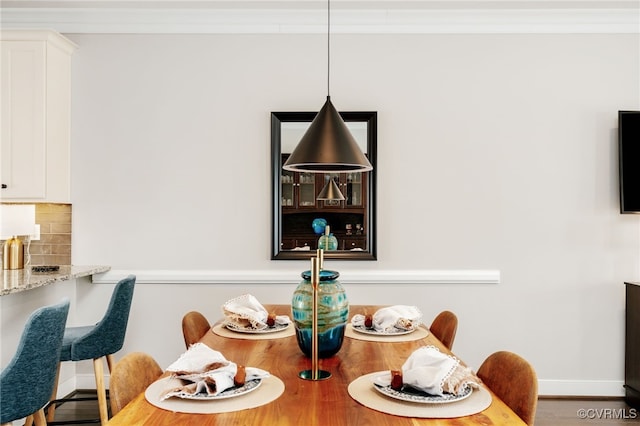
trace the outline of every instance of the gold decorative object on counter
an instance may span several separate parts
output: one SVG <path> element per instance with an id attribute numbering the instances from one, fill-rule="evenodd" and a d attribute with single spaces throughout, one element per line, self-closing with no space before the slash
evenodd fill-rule
<path id="1" fill-rule="evenodd" d="M 15 236 L 14 236 L 7 240 L 6 240 L 3 246 L 3 269 L 9 270 L 24 269 L 24 246 L 21 240 Z"/>
<path id="2" fill-rule="evenodd" d="M 35 231 L 35 204 L 7 204 L 3 203 L 0 207 L 0 239 L 6 240 L 3 247 L 3 269 L 10 270 L 23 269 L 25 254 L 24 245 L 18 236 L 26 236 L 28 239 Z M 27 251 L 27 259 L 29 258 Z"/>

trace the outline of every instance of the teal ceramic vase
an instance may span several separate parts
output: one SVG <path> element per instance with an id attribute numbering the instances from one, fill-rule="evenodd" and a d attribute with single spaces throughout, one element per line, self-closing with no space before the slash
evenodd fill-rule
<path id="1" fill-rule="evenodd" d="M 349 305 L 345 290 L 337 279 L 339 275 L 338 271 L 321 270 L 318 288 L 318 358 L 326 358 L 335 355 L 340 349 L 342 345 L 349 312 Z M 311 271 L 306 271 L 301 274 L 303 279 L 294 292 L 292 300 L 292 315 L 295 325 L 297 341 L 300 348 L 306 356 L 311 357 L 312 336 L 313 296 L 313 289 L 311 283 Z"/>

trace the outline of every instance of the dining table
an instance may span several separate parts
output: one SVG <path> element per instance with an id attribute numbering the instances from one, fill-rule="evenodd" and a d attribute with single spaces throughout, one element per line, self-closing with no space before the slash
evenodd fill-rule
<path id="1" fill-rule="evenodd" d="M 311 369 L 311 361 L 299 348 L 295 333 L 290 333 L 285 337 L 263 335 L 257 338 L 241 333 L 231 338 L 220 331 L 225 322 L 222 317 L 199 341 L 224 355 L 227 359 L 240 365 L 255 367 L 265 370 L 283 387 L 282 393 L 269 402 L 255 407 L 224 412 L 206 413 L 207 404 L 217 404 L 221 401 L 195 401 L 205 407 L 205 412 L 183 412 L 149 403 L 149 390 L 140 394 L 107 422 L 112 426 L 150 425 L 157 426 L 195 425 L 228 426 L 232 425 L 323 426 L 387 426 L 420 425 L 443 426 L 488 425 L 526 425 L 502 400 L 481 383 L 480 387 L 488 399 L 486 408 L 474 414 L 450 417 L 425 417 L 421 413 L 423 404 L 397 400 L 400 413 L 390 414 L 377 406 L 375 400 L 379 398 L 380 406 L 386 403 L 386 397 L 368 389 L 374 385 L 361 381 L 373 373 L 400 369 L 409 355 L 419 347 L 434 346 L 444 353 L 454 356 L 423 324 L 420 339 L 379 339 L 373 341 L 346 334 L 338 354 L 318 360 L 319 369 L 330 373 L 330 377 L 322 380 L 309 380 L 298 377 L 301 371 Z M 365 391 L 370 392 L 374 402 L 367 406 L 353 396 L 355 383 L 364 383 Z M 265 309 L 272 313 L 291 316 L 291 306 L 281 304 L 265 305 Z M 357 313 L 374 312 L 382 306 L 352 305 L 349 310 L 351 316 Z M 168 379 L 168 371 L 159 380 Z M 397 402 L 390 399 L 389 404 Z"/>

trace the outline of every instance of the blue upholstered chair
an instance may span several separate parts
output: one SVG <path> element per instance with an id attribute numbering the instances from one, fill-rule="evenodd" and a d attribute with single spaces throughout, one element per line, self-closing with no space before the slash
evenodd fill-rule
<path id="1" fill-rule="evenodd" d="M 95 378 L 100 417 L 100 424 L 106 425 L 108 418 L 107 396 L 104 381 L 104 368 L 102 358 L 106 358 L 110 373 L 114 363 L 113 354 L 122 348 L 126 332 L 136 278 L 133 274 L 117 283 L 114 290 L 105 315 L 97 324 L 89 326 L 67 327 L 65 331 L 59 361 L 72 361 L 93 360 Z M 46 417 L 50 422 L 54 420 L 56 406 L 74 399 L 55 399 L 57 390 L 54 390 Z"/>
<path id="2" fill-rule="evenodd" d="M 33 312 L 27 321 L 15 355 L 7 366 L 0 373 L 0 424 L 11 422 L 25 417 L 32 416 L 37 426 L 46 425 L 43 408 L 47 403 L 54 387 L 60 352 L 69 309 L 69 300 L 65 298 L 61 303 L 40 308 Z"/>

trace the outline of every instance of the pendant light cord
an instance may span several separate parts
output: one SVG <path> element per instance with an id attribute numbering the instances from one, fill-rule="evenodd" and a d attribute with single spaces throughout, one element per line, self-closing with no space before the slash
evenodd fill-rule
<path id="1" fill-rule="evenodd" d="M 327 62 L 327 96 L 329 99 L 330 93 L 330 0 L 327 0 L 328 4 L 327 9 L 327 15 L 328 13 L 327 20 L 327 57 L 328 55 Z"/>

